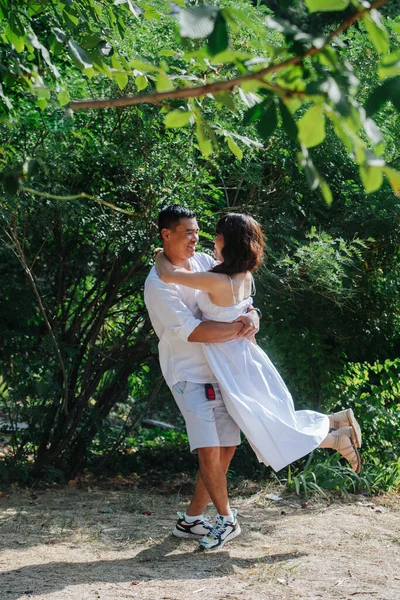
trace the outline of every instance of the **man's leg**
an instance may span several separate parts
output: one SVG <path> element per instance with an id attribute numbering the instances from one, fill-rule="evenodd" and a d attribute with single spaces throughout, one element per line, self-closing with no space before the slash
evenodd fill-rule
<path id="1" fill-rule="evenodd" d="M 197 450 L 198 454 L 200 469 L 196 483 L 194 495 L 187 511 L 180 516 L 172 533 L 178 537 L 196 537 L 207 535 L 213 528 L 203 514 L 206 507 L 211 497 L 215 503 L 216 510 L 223 515 L 217 518 L 235 520 L 230 510 L 227 494 L 226 472 L 236 447 L 240 442 L 240 430 L 227 411 L 218 386 L 214 383 L 215 398 L 210 398 L 206 393 L 205 385 L 191 382 L 180 382 L 172 387 L 172 392 L 185 420 L 191 451 Z M 234 523 L 235 530 L 241 531 Z"/>
<path id="2" fill-rule="evenodd" d="M 229 504 L 228 500 L 226 474 L 231 460 L 236 449 L 235 445 L 230 447 L 208 448 L 202 448 L 198 449 L 198 454 L 200 469 L 196 481 L 193 497 L 186 513 L 189 516 L 201 515 L 205 510 L 211 498 L 216 507 L 218 512 L 226 515 L 230 514 Z M 220 485 L 215 489 L 215 482 L 221 482 L 222 486 Z M 220 512 L 222 507 L 228 510 L 228 512 Z M 211 470 L 206 466 L 211 460 Z M 214 476 L 208 476 L 210 472 L 214 472 Z M 201 474 L 205 471 L 205 480 Z M 215 476 L 215 470 L 219 472 Z M 217 507 L 216 500 L 220 508 Z M 218 449 L 218 453 L 214 452 Z"/>

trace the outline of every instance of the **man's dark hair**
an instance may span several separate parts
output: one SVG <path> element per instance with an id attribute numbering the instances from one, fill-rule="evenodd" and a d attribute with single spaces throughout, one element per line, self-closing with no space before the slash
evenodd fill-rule
<path id="1" fill-rule="evenodd" d="M 184 218 L 195 218 L 195 214 L 192 210 L 180 205 L 175 204 L 166 207 L 160 211 L 158 219 L 158 228 L 160 235 L 162 229 L 166 228 L 168 229 L 172 229 L 179 224 L 179 221 Z"/>

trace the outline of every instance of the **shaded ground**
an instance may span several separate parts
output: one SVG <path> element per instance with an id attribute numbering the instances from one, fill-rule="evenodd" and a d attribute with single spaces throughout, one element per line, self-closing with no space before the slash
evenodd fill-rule
<path id="1" fill-rule="evenodd" d="M 176 510 L 186 508 L 186 498 L 176 491 L 167 496 L 138 489 L 124 490 L 77 489 L 70 486 L 32 492 L 15 490 L 0 497 L 0 600 L 16 600 L 30 598 L 36 600 L 111 600 L 122 599 L 155 600 L 193 600 L 207 598 L 219 600 L 265 600 L 312 599 L 399 600 L 400 593 L 400 497 L 392 495 L 373 499 L 353 497 L 351 502 L 314 501 L 304 506 L 297 497 L 276 502 L 267 499 L 265 489 L 248 496 L 236 497 L 232 503 L 239 509 L 242 535 L 219 551 L 200 554 L 195 541 L 177 540 L 169 534 L 174 524 Z"/>

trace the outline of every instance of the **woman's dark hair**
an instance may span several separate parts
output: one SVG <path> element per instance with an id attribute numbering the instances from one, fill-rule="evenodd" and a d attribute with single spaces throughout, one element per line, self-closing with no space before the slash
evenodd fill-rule
<path id="1" fill-rule="evenodd" d="M 175 204 L 166 207 L 160 211 L 158 218 L 158 230 L 161 235 L 161 230 L 165 228 L 172 229 L 179 224 L 180 220 L 184 218 L 195 218 L 195 214 L 192 210 L 180 205 Z"/>
<path id="2" fill-rule="evenodd" d="M 217 234 L 222 234 L 224 238 L 224 246 L 221 250 L 223 261 L 212 269 L 213 272 L 231 274 L 248 271 L 252 272 L 262 263 L 265 245 L 264 238 L 260 226 L 255 219 L 248 215 L 236 213 L 228 213 L 219 220 L 216 227 Z"/>

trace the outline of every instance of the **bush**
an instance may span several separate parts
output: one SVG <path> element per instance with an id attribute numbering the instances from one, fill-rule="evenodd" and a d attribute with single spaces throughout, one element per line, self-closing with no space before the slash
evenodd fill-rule
<path id="1" fill-rule="evenodd" d="M 331 401 L 330 407 L 332 411 L 339 410 L 346 407 L 352 407 L 361 424 L 363 431 L 363 455 L 365 462 L 380 463 L 384 465 L 396 462 L 400 452 L 400 430 L 399 426 L 400 412 L 400 359 L 391 360 L 387 359 L 382 364 L 377 360 L 374 364 L 364 363 L 350 363 L 346 368 L 344 373 L 336 382 L 334 386 L 338 393 L 337 399 Z"/>

